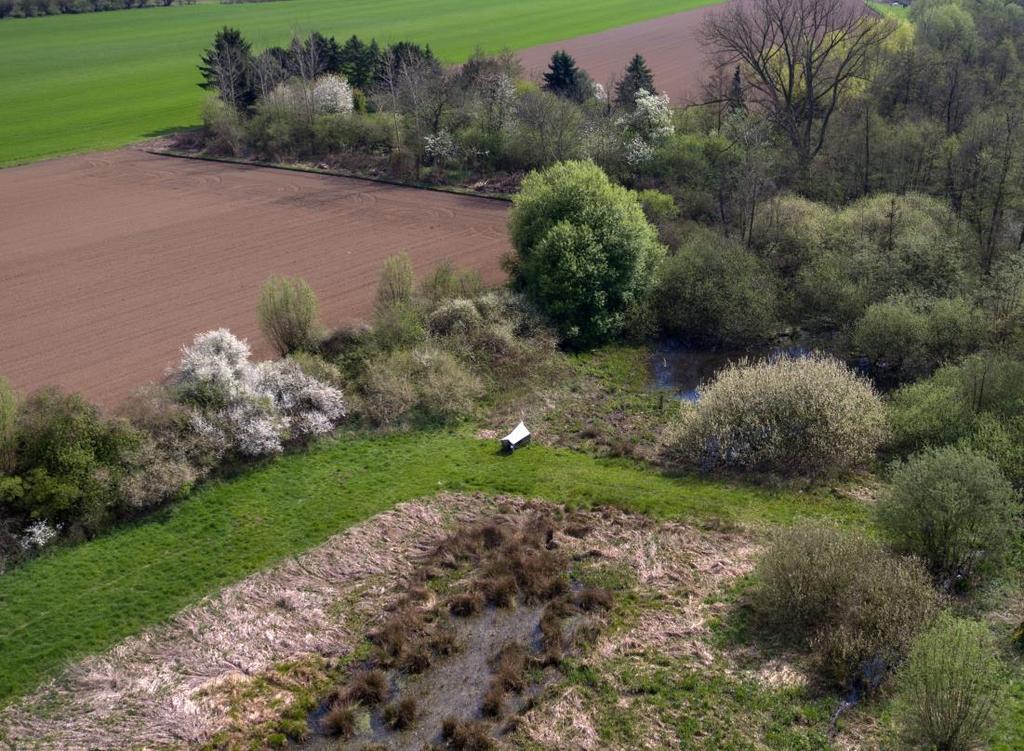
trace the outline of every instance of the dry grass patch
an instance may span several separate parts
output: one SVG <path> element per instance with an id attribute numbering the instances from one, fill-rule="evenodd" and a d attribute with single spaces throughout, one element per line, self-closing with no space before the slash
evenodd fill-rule
<path id="1" fill-rule="evenodd" d="M 444 730 L 429 697 L 405 688 L 435 682 L 444 690 L 444 666 L 475 657 L 473 628 L 498 628 L 507 613 L 533 618 L 544 638 L 536 648 L 515 635 L 500 653 L 483 655 L 481 682 L 472 687 L 474 711 L 494 717 L 486 734 L 471 716 L 455 716 L 449 748 L 488 748 L 499 734 L 515 728 L 503 743 L 520 740 L 552 747 L 612 748 L 600 740 L 600 723 L 577 686 L 559 687 L 557 671 L 538 685 L 535 671 L 554 671 L 567 659 L 599 667 L 623 658 L 640 660 L 653 651 L 707 663 L 707 596 L 750 568 L 754 546 L 744 534 L 709 532 L 611 509 L 570 512 L 551 504 L 506 497 L 442 494 L 426 501 L 403 504 L 333 538 L 317 549 L 247 579 L 178 614 L 167 625 L 126 641 L 105 655 L 84 661 L 38 692 L 4 710 L 0 718 L 14 744 L 31 738 L 39 749 L 150 746 L 183 747 L 204 743 L 225 747 L 261 743 L 273 732 L 300 735 L 312 729 L 306 718 L 314 696 L 326 702 L 321 718 L 334 717 L 340 734 L 362 745 L 360 712 L 388 713 L 385 721 L 402 734 Z M 464 595 L 480 603 L 477 614 L 458 619 L 447 614 Z M 380 667 L 353 672 L 345 666 L 370 656 Z M 637 700 L 637 715 L 656 725 L 657 713 L 646 712 Z M 533 685 L 547 686 L 539 697 L 531 693 Z M 451 691 L 457 688 L 460 676 L 451 676 Z M 515 713 L 532 705 L 519 722 Z M 404 676 L 397 692 L 394 675 Z"/>

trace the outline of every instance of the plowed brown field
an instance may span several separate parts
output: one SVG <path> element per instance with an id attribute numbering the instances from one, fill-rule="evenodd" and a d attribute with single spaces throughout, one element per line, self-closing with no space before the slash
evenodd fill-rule
<path id="1" fill-rule="evenodd" d="M 614 76 L 620 76 L 635 53 L 642 54 L 654 74 L 656 89 L 668 94 L 673 103 L 700 99 L 701 83 L 706 79 L 709 66 L 698 37 L 700 25 L 708 14 L 716 12 L 721 6 L 710 5 L 706 7 L 523 50 L 518 52 L 526 73 L 539 77 L 547 67 L 553 52 L 564 49 L 575 58 L 579 66 L 588 72 L 597 83 L 607 86 Z"/>
<path id="2" fill-rule="evenodd" d="M 272 273 L 305 277 L 320 297 L 323 321 L 330 325 L 369 314 L 383 258 L 407 250 L 420 273 L 447 259 L 460 266 L 477 268 L 490 283 L 501 279 L 500 258 L 508 251 L 506 203 L 335 177 L 161 157 L 130 149 L 52 161 L 0 171 L 0 372 L 20 392 L 53 383 L 110 406 L 142 383 L 160 379 L 195 332 L 224 326 L 249 339 L 258 355 L 272 354 L 260 336 L 255 311 L 260 285 Z"/>

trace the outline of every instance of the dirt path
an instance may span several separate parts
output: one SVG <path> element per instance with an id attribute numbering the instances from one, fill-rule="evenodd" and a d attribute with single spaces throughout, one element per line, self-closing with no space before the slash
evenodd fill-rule
<path id="1" fill-rule="evenodd" d="M 634 54 L 641 53 L 654 73 L 657 90 L 668 94 L 672 102 L 676 104 L 699 99 L 702 83 L 708 71 L 708 64 L 697 36 L 700 25 L 707 15 L 720 9 L 719 4 L 562 41 L 525 49 L 519 52 L 526 74 L 539 77 L 547 67 L 553 52 L 564 49 L 569 52 L 597 83 L 607 86 L 614 76 L 620 76 Z"/>
<path id="2" fill-rule="evenodd" d="M 501 280 L 500 257 L 509 250 L 506 229 L 507 206 L 500 202 L 333 177 L 161 157 L 132 149 L 44 162 L 0 171 L 0 372 L 22 393 L 49 383 L 79 391 L 102 404 L 113 405 L 139 385 L 160 378 L 195 332 L 223 326 L 251 340 L 258 355 L 270 354 L 258 331 L 255 310 L 260 285 L 272 273 L 305 277 L 319 295 L 324 321 L 330 325 L 369 314 L 383 258 L 407 250 L 420 272 L 444 260 L 479 269 L 488 282 Z"/>

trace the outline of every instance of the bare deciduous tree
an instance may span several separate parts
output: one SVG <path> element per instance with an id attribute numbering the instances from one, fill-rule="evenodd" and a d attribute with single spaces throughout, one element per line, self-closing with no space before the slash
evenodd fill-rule
<path id="1" fill-rule="evenodd" d="M 790 141 L 804 172 L 824 145 L 830 121 L 854 81 L 865 77 L 872 54 L 895 29 L 894 23 L 870 14 L 861 4 L 847 0 L 738 0 L 709 17 L 702 28 L 702 39 L 715 57 L 727 65 L 740 65 L 752 101 L 764 107 Z"/>

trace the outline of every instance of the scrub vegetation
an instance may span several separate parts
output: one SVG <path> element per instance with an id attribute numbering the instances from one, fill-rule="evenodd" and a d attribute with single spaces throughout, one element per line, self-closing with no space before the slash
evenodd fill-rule
<path id="1" fill-rule="evenodd" d="M 726 62 L 708 79 L 704 104 L 673 110 L 640 52 L 608 91 L 559 50 L 541 82 L 522 82 L 513 56 L 475 53 L 463 67 L 446 66 L 425 40 L 380 42 L 305 32 L 283 47 L 254 47 L 238 29 L 221 28 L 200 60 L 207 99 L 204 128 L 181 137 L 180 147 L 244 159 L 324 162 L 376 176 L 453 187 L 492 177 L 511 193 L 509 283 L 489 290 L 474 273 L 446 265 L 418 278 L 404 253 L 384 263 L 371 320 L 331 330 L 302 279 L 269 279 L 257 312 L 280 360 L 253 362 L 248 344 L 222 328 L 197 335 L 168 379 L 110 414 L 55 388 L 17 397 L 0 386 L 0 547 L 7 570 L 0 579 L 0 689 L 16 735 L 77 733 L 73 722 L 54 726 L 47 706 L 99 714 L 92 746 L 127 731 L 98 705 L 96 685 L 124 699 L 154 745 L 189 707 L 194 739 L 215 748 L 280 747 L 332 738 L 344 747 L 435 743 L 443 748 L 822 748 L 826 747 L 1017 748 L 1024 742 L 1024 615 L 1021 611 L 1024 364 L 1024 146 L 1021 141 L 1024 17 L 1014 3 L 919 0 L 901 20 L 829 0 L 752 0 L 709 14 L 701 40 Z M 681 399 L 649 388 L 647 356 L 668 337 L 679 347 L 746 347 Z M 149 679 L 117 680 L 161 656 L 173 652 L 162 706 Z M 496 439 L 522 418 L 535 432 L 529 447 L 505 453 Z M 779 67 L 780 34 L 808 67 Z M 214 652 L 199 691 L 182 676 Z"/>

